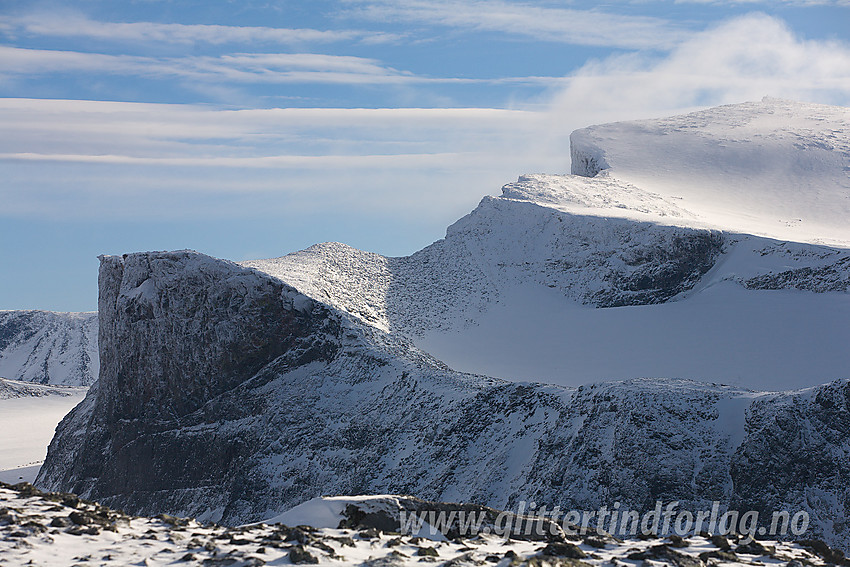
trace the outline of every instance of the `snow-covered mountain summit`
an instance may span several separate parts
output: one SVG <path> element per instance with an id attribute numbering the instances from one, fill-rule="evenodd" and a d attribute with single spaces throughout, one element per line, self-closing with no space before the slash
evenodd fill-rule
<path id="1" fill-rule="evenodd" d="M 571 134 L 572 173 L 592 177 L 604 170 L 613 179 L 645 189 L 691 213 L 689 219 L 715 228 L 785 240 L 845 246 L 850 244 L 850 109 L 846 108 L 766 98 L 761 101 L 723 106 L 672 118 L 623 122 L 587 127 Z"/>
<path id="2" fill-rule="evenodd" d="M 850 194 L 850 135 L 846 109 L 769 100 L 719 108 L 664 120 L 619 123 L 583 129 L 573 134 L 574 175 L 524 175 L 448 228 L 445 238 L 408 257 L 389 258 L 330 242 L 279 258 L 244 263 L 282 279 L 309 296 L 339 308 L 380 329 L 409 336 L 416 345 L 457 369 L 507 378 L 577 385 L 591 381 L 647 376 L 671 376 L 729 383 L 760 389 L 798 388 L 846 376 L 850 358 L 844 345 L 850 342 L 850 248 L 803 241 L 845 242 Z M 783 233 L 768 226 L 777 206 L 803 211 L 805 222 Z M 793 235 L 793 241 L 766 237 L 765 233 Z"/>

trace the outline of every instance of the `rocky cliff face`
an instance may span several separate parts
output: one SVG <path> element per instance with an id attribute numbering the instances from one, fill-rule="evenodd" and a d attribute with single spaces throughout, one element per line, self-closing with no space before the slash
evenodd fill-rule
<path id="1" fill-rule="evenodd" d="M 320 356 L 313 345 L 302 343 L 315 329 L 311 327 L 311 301 L 295 293 L 280 281 L 258 277 L 251 271 L 238 268 L 225 261 L 213 261 L 198 254 L 177 252 L 172 254 L 140 254 L 123 257 L 103 257 L 99 279 L 100 341 L 106 346 L 101 352 L 105 373 L 99 386 L 104 398 L 118 403 L 107 408 L 106 419 L 154 420 L 179 418 L 197 410 L 208 401 L 234 388 L 256 374 L 265 364 L 285 354 L 292 356 L 297 352 L 307 361 Z"/>
<path id="2" fill-rule="evenodd" d="M 0 377 L 42 384 L 76 386 L 88 386 L 96 380 L 98 373 L 97 338 L 97 313 L 60 313 L 44 311 L 0 311 Z"/>
<path id="3" fill-rule="evenodd" d="M 832 541 L 838 542 L 847 550 L 850 540 L 850 461 L 850 380 L 841 380 L 822 387 L 794 394 L 776 394 L 758 399 L 747 411 L 747 436 L 735 452 L 730 471 L 732 480 L 737 489 L 732 504 L 749 506 L 753 510 L 784 509 L 808 510 L 815 524 L 823 526 Z"/>
<path id="4" fill-rule="evenodd" d="M 396 493 L 509 507 L 524 499 L 568 508 L 592 509 L 615 500 L 636 508 L 650 508 L 658 498 L 706 509 L 713 499 L 746 507 L 786 502 L 810 508 L 820 520 L 813 530 L 835 543 L 848 543 L 835 508 L 798 496 L 818 494 L 823 502 L 845 502 L 846 455 L 847 381 L 798 393 L 775 395 L 682 381 L 634 381 L 571 389 L 528 383 L 511 383 L 455 372 L 399 338 L 304 296 L 267 274 L 190 252 L 103 257 L 100 277 L 101 377 L 84 402 L 61 423 L 37 482 L 45 488 L 70 491 L 137 513 L 181 513 L 233 524 L 259 520 L 321 494 Z M 818 458 L 802 475 L 779 475 L 775 486 L 759 467 L 770 447 L 780 447 L 788 464 Z M 807 435 L 800 436 L 796 423 L 806 423 Z"/>

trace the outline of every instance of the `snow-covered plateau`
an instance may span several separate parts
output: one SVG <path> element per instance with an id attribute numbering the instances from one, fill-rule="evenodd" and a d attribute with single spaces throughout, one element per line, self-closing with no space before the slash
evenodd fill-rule
<path id="1" fill-rule="evenodd" d="M 572 134 L 573 175 L 525 175 L 448 228 L 445 238 L 408 257 L 390 258 L 329 242 L 287 256 L 238 264 L 187 251 L 102 256 L 99 281 L 99 379 L 58 428 L 36 482 L 44 490 L 68 491 L 135 514 L 189 516 L 233 526 L 268 519 L 322 494 L 409 494 L 435 501 L 461 501 L 507 510 L 531 501 L 566 510 L 594 510 L 617 501 L 634 510 L 651 510 L 657 501 L 677 501 L 685 509 L 725 508 L 770 514 L 779 510 L 805 511 L 811 521 L 805 536 L 850 549 L 850 264 L 850 183 L 850 110 L 769 99 L 660 120 L 601 125 Z M 695 567 L 705 542 L 698 542 L 691 560 L 658 551 L 639 559 Z M 772 563 L 805 559 L 787 554 Z"/>
<path id="2" fill-rule="evenodd" d="M 850 240 L 850 132 L 850 110 L 846 108 L 766 98 L 761 101 L 724 106 L 666 119 L 622 122 L 589 127 L 572 133 L 572 173 L 591 176 L 605 170 L 622 182 L 652 191 L 661 200 L 675 203 L 691 222 L 700 222 L 709 227 L 791 241 L 848 246 Z"/>

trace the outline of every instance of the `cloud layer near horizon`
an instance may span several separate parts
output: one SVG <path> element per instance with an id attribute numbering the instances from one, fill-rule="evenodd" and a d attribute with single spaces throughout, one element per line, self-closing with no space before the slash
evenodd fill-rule
<path id="1" fill-rule="evenodd" d="M 495 109 L 267 109 L 227 110 L 198 106 L 85 101 L 0 99 L 0 123 L 9 135 L 0 140 L 0 156 L 10 177 L 0 190 L 6 215 L 78 216 L 93 217 L 106 213 L 124 216 L 169 216 L 159 200 L 163 195 L 184 205 L 171 210 L 170 215 L 266 215 L 278 210 L 318 211 L 329 207 L 392 212 L 418 207 L 415 213 L 427 215 L 470 205 L 522 164 L 509 156 L 519 156 L 541 128 L 541 113 Z M 538 160 L 560 161 L 562 169 L 568 166 L 566 157 L 547 155 L 541 147 Z M 85 206 L 74 206 L 74 194 Z"/>
<path id="2" fill-rule="evenodd" d="M 269 214 L 274 208 L 315 212 L 330 207 L 405 215 L 444 215 L 450 219 L 521 173 L 540 171 L 557 174 L 568 171 L 568 134 L 575 128 L 606 121 L 660 116 L 712 105 L 758 99 L 765 95 L 844 105 L 850 103 L 850 48 L 846 43 L 804 40 L 795 36 L 781 20 L 759 14 L 736 18 L 682 40 L 664 54 L 641 52 L 615 55 L 588 63 L 567 78 L 546 104 L 519 106 L 520 110 L 475 108 L 313 109 L 257 109 L 233 110 L 203 106 L 20 99 L 0 99 L 0 127 L 9 134 L 0 141 L 0 156 L 9 178 L 0 191 L 5 216 L 86 217 L 110 214 L 135 218 L 190 215 Z M 371 59 L 322 56 L 305 61 L 292 54 L 285 63 L 336 75 L 382 77 L 398 73 Z M 43 61 L 37 58 L 24 62 L 9 56 L 3 64 L 34 72 Z M 181 205 L 164 212 L 159 200 L 165 196 Z M 239 82 L 239 69 L 215 72 Z M 406 2 L 407 9 L 427 10 L 422 3 Z M 4 53 L 18 56 L 22 50 L 6 47 Z"/>

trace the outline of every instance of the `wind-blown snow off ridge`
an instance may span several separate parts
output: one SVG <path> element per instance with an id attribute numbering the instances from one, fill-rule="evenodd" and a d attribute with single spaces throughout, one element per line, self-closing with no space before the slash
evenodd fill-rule
<path id="1" fill-rule="evenodd" d="M 808 242 L 850 246 L 850 130 L 850 109 L 766 98 L 762 101 L 724 106 L 666 119 L 632 121 L 588 127 L 572 133 L 572 173 L 593 177 L 603 169 L 616 179 L 653 192 L 666 201 L 673 200 L 681 207 L 692 212 L 691 219 L 720 229 L 800 242 Z"/>

